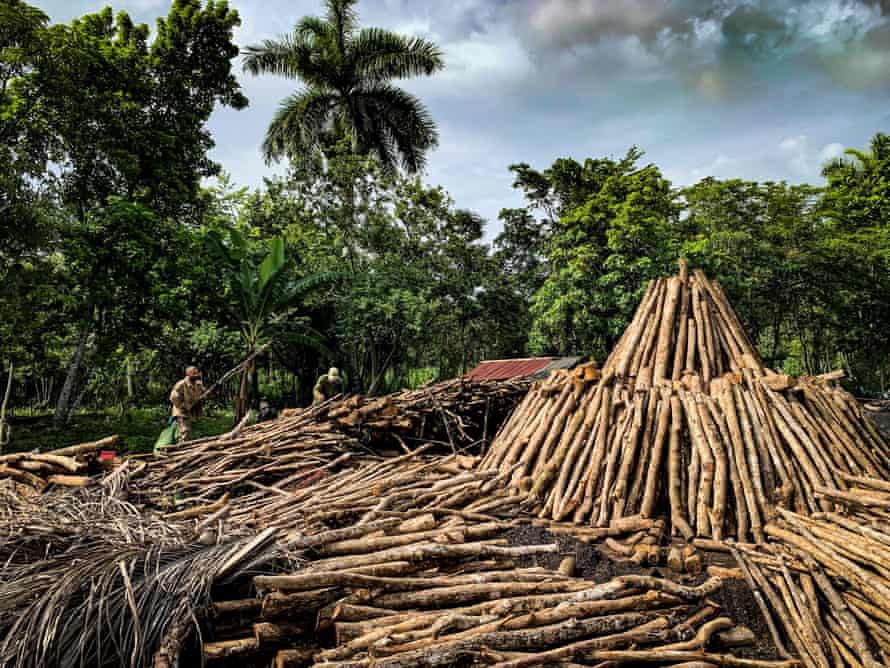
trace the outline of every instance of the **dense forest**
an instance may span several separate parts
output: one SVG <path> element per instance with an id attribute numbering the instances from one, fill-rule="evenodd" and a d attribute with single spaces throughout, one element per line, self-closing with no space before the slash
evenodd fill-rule
<path id="1" fill-rule="evenodd" d="M 332 364 L 342 369 L 351 390 L 373 393 L 459 375 L 481 359 L 547 354 L 582 354 L 601 360 L 615 343 L 652 277 L 674 272 L 680 256 L 722 283 L 769 364 L 797 375 L 844 368 L 857 392 L 884 391 L 890 366 L 890 139 L 883 134 L 824 167 L 824 185 L 706 179 L 687 187 L 673 185 L 629 138 L 625 156 L 557 159 L 552 165 L 506 164 L 526 202 L 488 222 L 424 179 L 424 158 L 437 145 L 436 125 L 421 101 L 392 83 L 410 76 L 434 76 L 444 63 L 435 44 L 359 25 L 352 1 L 330 0 L 319 17 L 307 17 L 286 37 L 247 47 L 232 42 L 239 15 L 223 1 L 177 0 L 153 30 L 109 9 L 61 25 L 22 0 L 0 0 L 0 366 L 11 387 L 7 410 L 53 413 L 60 422 L 79 409 L 161 405 L 186 364 L 197 364 L 212 381 L 260 346 L 269 345 L 241 383 L 251 402 L 263 397 L 280 406 L 307 403 L 317 374 Z M 253 192 L 238 186 L 207 156 L 215 143 L 205 124 L 215 108 L 248 106 L 235 74 L 241 67 L 250 76 L 286 75 L 296 91 L 273 117 L 262 152 L 288 169 Z M 233 381 L 226 400 L 240 390 Z"/>

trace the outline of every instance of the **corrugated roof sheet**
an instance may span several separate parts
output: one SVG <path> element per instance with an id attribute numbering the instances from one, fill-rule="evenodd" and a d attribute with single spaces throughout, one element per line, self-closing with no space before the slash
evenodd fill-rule
<path id="1" fill-rule="evenodd" d="M 551 371 L 559 369 L 573 369 L 584 359 L 583 356 L 568 356 L 562 357 L 553 358 L 550 364 L 538 371 L 532 376 L 536 379 L 542 379 L 547 377 Z"/>
<path id="2" fill-rule="evenodd" d="M 532 358 L 482 361 L 473 369 L 467 373 L 465 377 L 475 379 L 496 380 L 530 376 L 550 365 L 557 358 L 549 357 Z"/>

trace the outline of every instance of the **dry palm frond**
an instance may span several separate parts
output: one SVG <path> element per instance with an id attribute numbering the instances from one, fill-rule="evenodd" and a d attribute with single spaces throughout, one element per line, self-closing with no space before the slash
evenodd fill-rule
<path id="1" fill-rule="evenodd" d="M 167 630 L 185 617 L 200 616 L 209 603 L 212 586 L 222 580 L 241 573 L 244 567 L 280 558 L 273 531 L 256 536 L 236 537 L 209 546 L 192 541 L 189 527 L 142 513 L 133 506 L 99 492 L 82 492 L 46 497 L 43 504 L 30 506 L 1 524 L 0 552 L 6 561 L 0 573 L 0 663 L 22 666 L 58 666 L 149 665 Z"/>

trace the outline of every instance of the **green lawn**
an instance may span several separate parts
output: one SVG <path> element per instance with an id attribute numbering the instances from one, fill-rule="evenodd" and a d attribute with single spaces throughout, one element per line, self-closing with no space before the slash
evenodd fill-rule
<path id="1" fill-rule="evenodd" d="M 53 425 L 51 416 L 41 417 L 39 421 L 13 425 L 12 440 L 6 452 L 27 451 L 37 448 L 44 451 L 99 439 L 112 434 L 123 436 L 126 451 L 133 453 L 151 452 L 158 435 L 167 424 L 168 415 L 158 409 L 135 409 L 123 413 L 116 411 L 93 413 L 84 413 L 73 416 L 67 426 L 58 428 Z M 210 411 L 196 423 L 194 433 L 195 438 L 223 433 L 232 429 L 233 413 L 226 411 Z"/>

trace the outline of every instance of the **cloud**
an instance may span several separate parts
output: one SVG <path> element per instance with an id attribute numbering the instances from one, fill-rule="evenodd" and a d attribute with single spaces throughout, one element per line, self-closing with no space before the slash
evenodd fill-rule
<path id="1" fill-rule="evenodd" d="M 716 0 L 524 0 L 512 12 L 524 44 L 538 62 L 568 75 L 604 81 L 661 79 L 675 82 L 713 102 L 761 94 L 782 78 L 782 68 L 831 78 L 834 82 L 851 88 L 868 90 L 890 86 L 890 19 L 887 15 L 888 2 L 860 0 Z"/>
<path id="2" fill-rule="evenodd" d="M 842 143 L 834 142 L 825 145 L 820 151 L 818 158 L 820 166 L 822 166 L 836 159 L 843 157 L 846 148 Z"/>
<path id="3" fill-rule="evenodd" d="M 802 180 L 817 181 L 823 166 L 832 160 L 843 156 L 846 146 L 838 142 L 832 142 L 824 145 L 817 151 L 813 150 L 810 139 L 805 134 L 789 137 L 781 141 L 778 148 L 780 153 L 786 160 L 788 169 Z"/>
<path id="4" fill-rule="evenodd" d="M 808 138 L 804 135 L 792 136 L 781 141 L 778 148 L 782 154 L 786 157 L 788 166 L 793 173 L 800 176 L 804 176 L 811 171 L 811 165 L 810 150 Z"/>
<path id="5" fill-rule="evenodd" d="M 427 181 L 445 186 L 459 206 L 477 210 L 490 220 L 489 235 L 498 233 L 498 209 L 522 204 L 506 166 L 521 160 L 543 170 L 557 158 L 620 157 L 635 143 L 679 187 L 706 177 L 821 183 L 820 166 L 849 146 L 867 146 L 872 133 L 890 127 L 890 0 L 448 0 L 359 0 L 360 23 L 429 38 L 442 48 L 448 68 L 437 76 L 399 82 L 425 101 L 438 125 L 442 144 L 429 155 Z M 263 178 L 284 168 L 264 165 L 259 147 L 268 123 L 281 100 L 299 86 L 299 82 L 271 76 L 254 78 L 242 74 L 236 69 L 251 103 L 246 111 L 218 108 L 209 124 L 217 144 L 211 155 L 242 185 L 260 186 Z M 289 32 L 300 17 L 322 13 L 322 0 L 229 0 L 243 18 L 235 37 L 240 46 Z M 57 20 L 66 20 L 106 4 L 99 0 L 33 0 Z M 167 9 L 138 10 L 160 0 L 113 0 L 114 8 L 133 10 L 135 19 L 152 22 Z"/>
<path id="6" fill-rule="evenodd" d="M 594 42 L 611 36 L 635 36 L 647 44 L 656 41 L 660 33 L 665 30 L 675 32 L 687 30 L 688 16 L 685 11 L 675 3 L 658 0 L 545 0 L 532 6 L 529 16 L 529 24 L 532 31 L 542 38 L 551 40 L 557 44 L 566 45 L 577 42 Z"/>
<path id="7" fill-rule="evenodd" d="M 736 175 L 739 164 L 739 160 L 720 154 L 713 161 L 705 165 L 699 167 L 695 167 L 690 170 L 691 181 L 695 181 L 710 176 L 718 178 L 731 178 Z"/>

